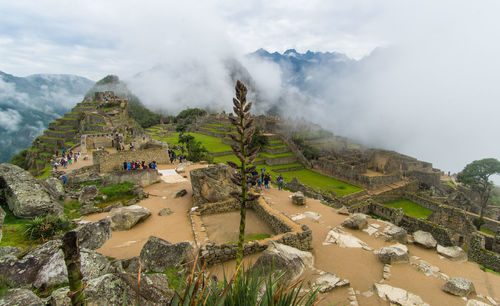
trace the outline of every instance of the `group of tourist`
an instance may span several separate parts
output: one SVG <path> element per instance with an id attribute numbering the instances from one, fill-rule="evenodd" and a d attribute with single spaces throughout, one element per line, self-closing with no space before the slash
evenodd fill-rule
<path id="1" fill-rule="evenodd" d="M 175 152 L 175 151 L 168 149 L 168 154 L 170 159 L 170 163 L 173 164 L 178 158 L 180 164 L 181 163 L 184 161 L 182 160 L 186 160 L 186 158 L 185 156 L 181 154 L 177 155 Z"/>
<path id="2" fill-rule="evenodd" d="M 251 188 L 257 187 L 259 191 L 263 191 L 262 190 L 263 185 L 265 189 L 269 189 L 270 188 L 269 183 L 272 182 L 272 177 L 268 171 L 267 173 L 265 168 L 261 168 L 261 172 L 260 176 L 256 169 L 251 173 L 249 173 L 247 177 L 248 187 Z M 280 173 L 278 177 L 277 176 L 276 181 L 278 185 L 278 190 L 283 190 L 284 180 L 282 174 Z M 237 174 L 236 169 L 232 169 L 236 172 Z"/>
<path id="3" fill-rule="evenodd" d="M 121 145 L 117 146 L 116 149 L 118 151 L 125 151 L 126 148 L 125 147 L 122 143 Z M 134 146 L 131 141 L 129 145 L 129 150 L 134 150 L 135 147 Z"/>
<path id="4" fill-rule="evenodd" d="M 67 166 L 72 164 L 73 162 L 76 163 L 81 156 L 81 152 L 79 150 L 77 153 L 73 153 L 71 150 L 68 154 L 65 149 L 61 149 L 61 156 L 62 158 L 58 161 L 54 162 L 53 166 L 56 171 L 58 167 L 58 166 L 62 166 L 63 168 L 67 168 Z M 56 157 L 59 157 L 59 151 L 55 149 L 55 153 Z"/>
<path id="5" fill-rule="evenodd" d="M 157 168 L 156 161 L 153 161 L 147 164 L 146 163 L 145 161 L 140 161 L 142 162 L 137 161 L 133 161 L 129 162 L 125 161 L 123 163 L 123 169 L 125 170 L 129 170 L 148 169 L 155 169 Z"/>

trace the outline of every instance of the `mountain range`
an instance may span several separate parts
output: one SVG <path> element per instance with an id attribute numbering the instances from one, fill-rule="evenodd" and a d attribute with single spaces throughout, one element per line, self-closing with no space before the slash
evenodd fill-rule
<path id="1" fill-rule="evenodd" d="M 95 82 L 86 78 L 74 75 L 52 74 L 37 74 L 24 77 L 17 77 L 0 71 L 0 162 L 8 162 L 12 156 L 21 150 L 29 147 L 36 136 L 41 135 L 49 123 L 70 110 L 77 102 L 81 101 L 84 94 L 93 86 Z"/>

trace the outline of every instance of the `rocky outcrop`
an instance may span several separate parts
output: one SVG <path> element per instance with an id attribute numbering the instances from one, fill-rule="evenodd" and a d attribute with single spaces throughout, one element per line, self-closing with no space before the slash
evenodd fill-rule
<path id="1" fill-rule="evenodd" d="M 449 280 L 445 283 L 443 287 L 443 291 L 457 296 L 466 297 L 470 295 L 471 294 L 475 293 L 475 288 L 473 284 L 470 280 L 464 278 L 456 277 Z"/>
<path id="2" fill-rule="evenodd" d="M 409 259 L 408 248 L 404 245 L 398 243 L 394 245 L 388 247 L 384 247 L 374 252 L 382 263 L 387 264 L 408 263 Z"/>
<path id="3" fill-rule="evenodd" d="M 117 231 L 128 230 L 134 226 L 138 223 L 146 219 L 151 215 L 151 211 L 144 207 L 137 205 L 132 205 L 130 206 L 112 209 L 109 214 L 109 217 L 111 221 L 111 229 Z"/>
<path id="4" fill-rule="evenodd" d="M 257 260 L 251 269 L 256 270 L 265 275 L 269 274 L 272 271 L 285 274 L 285 279 L 295 280 L 303 273 L 305 269 L 313 265 L 313 257 L 311 253 L 299 250 L 289 246 L 270 241 L 268 247 Z"/>
<path id="5" fill-rule="evenodd" d="M 60 201 L 64 200 L 65 192 L 64 187 L 61 181 L 54 177 L 49 177 L 45 179 L 41 181 L 41 182 L 54 200 L 59 201 Z"/>
<path id="6" fill-rule="evenodd" d="M 192 251 L 192 245 L 188 242 L 184 242 L 173 244 L 158 237 L 150 236 L 148 240 L 142 249 L 139 258 L 144 270 L 144 271 L 163 272 L 167 269 L 181 264 L 186 260 Z"/>
<path id="7" fill-rule="evenodd" d="M 322 275 L 318 278 L 316 280 L 314 286 L 321 293 L 325 293 L 330 291 L 336 288 L 346 286 L 350 284 L 349 280 L 345 279 L 343 279 L 332 273 L 329 273 L 329 272 Z"/>
<path id="8" fill-rule="evenodd" d="M 367 226 L 368 222 L 367 221 L 367 216 L 361 213 L 357 213 L 352 216 L 347 218 L 342 222 L 342 226 L 352 229 L 362 230 L 363 229 Z"/>
<path id="9" fill-rule="evenodd" d="M 53 200 L 43 185 L 39 182 L 28 172 L 15 165 L 7 164 L 0 164 L 0 201 L 5 201 L 14 215 L 20 218 L 31 218 L 42 215 L 51 214 L 62 214 L 63 208 L 61 204 Z"/>
<path id="10" fill-rule="evenodd" d="M 292 202 L 293 204 L 298 206 L 302 206 L 306 204 L 306 200 L 303 193 L 299 191 L 291 195 Z"/>
<path id="11" fill-rule="evenodd" d="M 47 302 L 47 305 L 54 306 L 70 306 L 71 304 L 71 300 L 69 296 L 68 295 L 69 291 L 69 287 L 63 287 L 53 291 Z"/>
<path id="12" fill-rule="evenodd" d="M 97 187 L 93 185 L 88 185 L 90 186 L 85 186 L 82 190 L 78 198 L 78 201 L 81 203 L 85 203 L 86 201 L 94 199 L 98 194 L 98 192 L 99 192 Z"/>
<path id="13" fill-rule="evenodd" d="M 31 291 L 26 289 L 12 289 L 7 291 L 5 295 L 0 299 L 0 306 L 8 306 L 6 305 L 13 306 L 41 306 L 46 304 L 42 300 Z"/>
<path id="14" fill-rule="evenodd" d="M 338 214 L 345 215 L 350 215 L 349 211 L 346 206 L 342 206 L 337 212 Z"/>
<path id="15" fill-rule="evenodd" d="M 122 273 L 116 273 L 112 274 L 106 274 L 97 278 L 90 280 L 84 290 L 84 294 L 86 299 L 86 305 L 90 306 L 113 305 L 135 305 L 137 290 L 137 275 Z M 166 276 L 158 273 L 159 274 L 142 274 L 139 292 L 139 305 L 168 305 L 173 294 L 169 289 L 168 284 L 168 280 Z"/>
<path id="16" fill-rule="evenodd" d="M 348 233 L 344 231 L 339 228 L 334 228 L 328 233 L 323 245 L 336 244 L 342 248 L 369 248 L 367 244 L 361 240 Z"/>
<path id="17" fill-rule="evenodd" d="M 111 236 L 111 223 L 110 219 L 106 218 L 95 222 L 90 222 L 83 225 L 79 227 L 75 230 L 77 233 L 80 247 L 89 249 L 94 250 L 100 248 Z"/>
<path id="18" fill-rule="evenodd" d="M 1 206 L 0 209 L 0 243 L 2 239 L 2 232 L 3 222 L 6 215 L 5 211 L 4 211 Z"/>
<path id="19" fill-rule="evenodd" d="M 393 305 L 410 305 L 429 306 L 429 304 L 424 302 L 421 297 L 414 294 L 403 289 L 384 284 L 375 283 L 374 286 L 375 291 L 381 299 L 388 301 Z"/>
<path id="20" fill-rule="evenodd" d="M 6 246 L 4 247 L 0 247 L 0 258 L 6 256 L 11 255 L 15 257 L 18 257 L 22 250 L 22 248 L 18 247 L 14 247 Z"/>
<path id="21" fill-rule="evenodd" d="M 413 241 L 414 239 L 415 244 L 422 246 L 426 248 L 435 248 L 437 244 L 437 242 L 432 235 L 428 232 L 423 231 L 419 230 L 420 231 L 415 231 L 412 235 Z"/>
<path id="22" fill-rule="evenodd" d="M 453 261 L 461 262 L 465 262 L 468 259 L 467 254 L 463 249 L 457 246 L 446 247 L 439 245 L 437 245 L 437 253 Z"/>
<path id="23" fill-rule="evenodd" d="M 384 231 L 385 236 L 386 234 L 385 241 L 393 241 L 401 243 L 406 243 L 408 242 L 407 237 L 407 231 L 404 229 L 395 225 L 394 225 L 387 227 Z"/>
<path id="24" fill-rule="evenodd" d="M 216 165 L 205 168 L 195 169 L 190 171 L 191 182 L 192 186 L 194 203 L 198 205 L 205 203 L 212 203 L 226 200 L 231 198 L 230 192 L 238 191 L 238 186 L 233 183 L 230 179 L 234 172 L 232 168 L 223 164 L 218 164 Z"/>
<path id="25" fill-rule="evenodd" d="M 60 248 L 61 240 L 53 240 L 39 246 L 19 259 L 13 255 L 9 254 L 0 258 L 0 275 L 4 276 L 9 286 L 31 286 L 35 288 L 44 288 L 50 286 L 56 286 L 67 282 L 67 272 L 63 254 Z M 92 279 L 106 273 L 109 267 L 109 263 L 105 256 L 86 249 L 81 249 L 81 267 L 84 280 Z"/>
<path id="26" fill-rule="evenodd" d="M 159 217 L 160 216 L 170 215 L 172 212 L 170 208 L 165 208 L 161 209 L 158 213 Z"/>

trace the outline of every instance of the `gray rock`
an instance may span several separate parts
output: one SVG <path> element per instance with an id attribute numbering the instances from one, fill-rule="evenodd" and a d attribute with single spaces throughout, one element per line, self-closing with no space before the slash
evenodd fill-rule
<path id="1" fill-rule="evenodd" d="M 49 177 L 45 179 L 41 181 L 41 182 L 54 200 L 59 201 L 63 200 L 65 195 L 65 190 L 63 185 L 61 181 L 54 177 Z"/>
<path id="2" fill-rule="evenodd" d="M 349 211 L 348 211 L 347 207 L 343 206 L 337 211 L 338 214 L 345 215 L 350 215 Z"/>
<path id="3" fill-rule="evenodd" d="M 139 270 L 140 261 L 139 256 L 136 256 L 131 258 L 125 259 L 121 259 L 113 261 L 111 264 L 115 269 L 115 271 L 125 273 L 137 274 Z"/>
<path id="4" fill-rule="evenodd" d="M 361 213 L 356 213 L 352 216 L 347 218 L 342 222 L 342 226 L 353 229 L 357 229 L 359 230 L 364 229 L 367 225 L 368 224 L 366 215 Z"/>
<path id="5" fill-rule="evenodd" d="M 468 257 L 466 252 L 461 248 L 457 246 L 446 247 L 439 245 L 437 245 L 437 253 L 453 261 L 463 262 L 467 261 Z"/>
<path id="6" fill-rule="evenodd" d="M 468 299 L 466 305 L 467 306 L 490 306 L 490 304 L 486 303 L 483 302 L 478 300 L 472 299 Z M 497 304 L 492 304 L 495 305 Z"/>
<path id="7" fill-rule="evenodd" d="M 234 172 L 232 168 L 223 164 L 219 164 L 205 168 L 195 169 L 190 171 L 190 175 L 193 194 L 193 199 L 196 206 L 205 203 L 210 203 L 224 201 L 233 197 L 229 194 L 234 191 L 238 192 L 238 186 L 230 180 Z"/>
<path id="8" fill-rule="evenodd" d="M 315 288 L 317 288 L 320 293 L 325 293 L 330 291 L 336 288 L 346 286 L 350 284 L 349 280 L 345 279 L 343 279 L 332 273 L 329 273 L 329 272 L 322 275 L 318 278 L 316 279 L 315 284 Z"/>
<path id="9" fill-rule="evenodd" d="M 95 204 L 90 203 L 88 204 L 86 204 L 81 207 L 79 212 L 80 212 L 81 215 L 87 215 L 91 214 L 103 212 L 101 211 L 103 210 L 97 207 L 93 205 Z"/>
<path id="10" fill-rule="evenodd" d="M 134 226 L 138 223 L 148 218 L 151 214 L 150 210 L 141 206 L 135 205 L 125 207 L 112 209 L 109 214 L 109 217 L 111 221 L 111 229 L 117 231 L 128 230 Z"/>
<path id="11" fill-rule="evenodd" d="M 170 215 L 172 212 L 170 208 L 164 208 L 160 210 L 158 214 L 160 216 Z"/>
<path id="12" fill-rule="evenodd" d="M 68 298 L 69 287 L 62 287 L 52 292 L 47 302 L 48 305 L 53 306 L 71 306 L 71 300 L 69 296 Z"/>
<path id="13" fill-rule="evenodd" d="M 37 296 L 31 291 L 26 289 L 12 289 L 7 291 L 5 295 L 0 299 L 0 306 L 8 306 L 6 305 L 13 306 L 31 306 L 40 305 L 38 306 L 44 305 L 41 299 Z"/>
<path id="14" fill-rule="evenodd" d="M 384 300 L 389 301 L 391 305 L 403 305 L 407 306 L 414 305 L 425 306 L 429 306 L 429 304 L 424 302 L 421 297 L 416 295 L 401 288 L 393 287 L 389 285 L 374 283 L 374 290 L 380 298 Z"/>
<path id="15" fill-rule="evenodd" d="M 429 232 L 427 232 L 419 230 L 420 231 L 413 232 L 412 237 L 415 243 L 422 246 L 426 248 L 435 248 L 437 244 L 437 242 Z"/>
<path id="16" fill-rule="evenodd" d="M 105 212 L 110 212 L 111 210 L 115 208 L 119 208 L 123 207 L 123 203 L 121 202 L 117 202 L 113 204 L 105 207 L 100 211 Z"/>
<path id="17" fill-rule="evenodd" d="M 473 284 L 470 280 L 464 278 L 456 277 L 449 280 L 445 283 L 443 287 L 443 291 L 457 296 L 466 297 L 470 295 L 471 294 L 475 293 L 475 288 Z"/>
<path id="18" fill-rule="evenodd" d="M 84 290 L 87 306 L 115 305 L 135 305 L 137 281 L 137 276 L 124 273 L 119 274 L 107 274 L 89 281 L 87 286 Z M 174 296 L 168 287 L 168 280 L 166 276 L 162 274 L 141 274 L 139 305 L 168 305 L 170 301 L 169 296 Z"/>
<path id="19" fill-rule="evenodd" d="M 183 189 L 179 191 L 175 194 L 175 196 L 173 197 L 177 198 L 185 196 L 187 194 L 187 190 L 185 189 Z"/>
<path id="20" fill-rule="evenodd" d="M 399 243 L 388 247 L 384 247 L 374 252 L 382 263 L 386 264 L 409 263 L 409 257 L 408 250 L 406 246 Z"/>
<path id="21" fill-rule="evenodd" d="M 61 240 L 52 240 L 36 248 L 28 253 L 20 259 L 11 255 L 7 255 L 0 258 L 0 275 L 4 276 L 9 286 L 17 287 L 22 286 L 32 286 L 36 288 L 44 288 L 48 286 L 55 286 L 67 282 L 67 272 L 62 251 L 60 250 Z M 81 255 L 82 273 L 85 280 L 99 276 L 107 272 L 109 264 L 105 256 L 86 249 L 81 249 Z"/>
<path id="22" fill-rule="evenodd" d="M 285 273 L 285 279 L 293 280 L 299 278 L 307 267 L 311 267 L 313 263 L 313 257 L 311 253 L 299 250 L 289 246 L 270 241 L 268 247 L 257 260 L 251 269 L 256 270 L 265 275 L 270 273 L 272 271 Z"/>
<path id="23" fill-rule="evenodd" d="M 78 235 L 79 245 L 81 248 L 85 248 L 93 250 L 100 248 L 111 236 L 111 227 L 110 229 L 111 221 L 107 218 L 94 222 L 87 223 L 81 226 L 76 229 Z"/>
<path id="24" fill-rule="evenodd" d="M 306 200 L 303 193 L 299 191 L 297 192 L 296 192 L 291 196 L 292 202 L 295 205 L 302 206 L 306 204 Z"/>
<path id="25" fill-rule="evenodd" d="M 20 254 L 22 250 L 22 248 L 18 247 L 4 246 L 6 247 L 0 247 L 0 258 L 5 256 L 12 255 L 10 256 L 18 257 Z"/>
<path id="26" fill-rule="evenodd" d="M 3 222 L 6 214 L 4 210 L 3 210 L 1 206 L 0 209 L 0 241 L 1 243 L 2 236 L 2 232 Z"/>
<path id="27" fill-rule="evenodd" d="M 82 203 L 86 202 L 86 201 L 94 199 L 98 194 L 98 188 L 94 185 L 90 185 L 84 187 L 81 192 L 78 199 L 79 202 Z"/>
<path id="28" fill-rule="evenodd" d="M 401 243 L 406 243 L 408 242 L 407 235 L 407 231 L 404 229 L 395 225 L 393 225 L 385 229 L 384 234 L 386 234 L 387 235 L 385 239 L 387 241 L 393 241 Z"/>
<path id="29" fill-rule="evenodd" d="M 160 238 L 150 236 L 148 240 L 141 250 L 140 257 L 140 261 L 145 271 L 163 272 L 170 267 L 176 266 L 184 262 L 192 250 L 192 245 L 188 242 L 184 242 L 173 244 Z"/>
<path id="30" fill-rule="evenodd" d="M 9 164 L 0 164 L 0 177 L 4 182 L 1 192 L 9 208 L 16 217 L 23 218 L 31 218 L 42 215 L 51 214 L 63 214 L 63 208 L 61 204 L 53 200 L 43 185 L 32 176 L 29 172 L 24 170 L 17 166 Z"/>

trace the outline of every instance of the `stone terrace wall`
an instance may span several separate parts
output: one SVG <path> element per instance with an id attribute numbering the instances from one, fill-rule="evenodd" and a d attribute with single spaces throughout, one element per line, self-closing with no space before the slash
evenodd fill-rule
<path id="1" fill-rule="evenodd" d="M 485 267 L 500 273 L 500 254 L 489 251 L 485 249 L 485 241 L 483 236 L 479 234 L 472 234 L 471 239 L 468 250 L 468 255 L 469 259 L 474 261 L 484 266 Z"/>
<path id="2" fill-rule="evenodd" d="M 151 148 L 149 149 L 129 151 L 119 151 L 113 154 L 103 155 L 98 158 L 94 160 L 94 164 L 99 164 L 100 172 L 105 172 L 105 173 L 118 170 L 123 169 L 123 161 L 145 161 L 148 163 L 155 160 L 157 164 L 165 164 L 170 162 L 167 150 L 162 148 Z M 95 153 L 100 151 L 96 151 L 92 153 Z M 97 156 L 93 155 L 94 158 Z"/>
<path id="3" fill-rule="evenodd" d="M 155 169 L 139 169 L 135 170 L 127 170 L 115 171 L 104 176 L 103 181 L 103 185 L 107 186 L 127 182 L 144 187 L 148 186 L 158 181 L 159 177 L 158 171 Z"/>
<path id="4" fill-rule="evenodd" d="M 245 256 L 265 250 L 267 248 L 269 241 L 274 241 L 294 247 L 303 250 L 310 250 L 312 241 L 312 231 L 305 225 L 301 226 L 294 222 L 284 215 L 276 211 L 271 207 L 260 197 L 250 205 L 252 209 L 275 230 L 277 235 L 270 238 L 246 243 L 243 248 L 243 255 Z M 206 204 L 202 208 L 194 209 L 189 213 L 196 242 L 199 248 L 200 259 L 210 265 L 235 259 L 237 254 L 237 244 L 226 244 L 220 245 L 210 242 L 204 226 L 201 219 L 201 215 L 233 211 L 239 209 L 239 202 L 232 200 L 222 202 Z"/>

